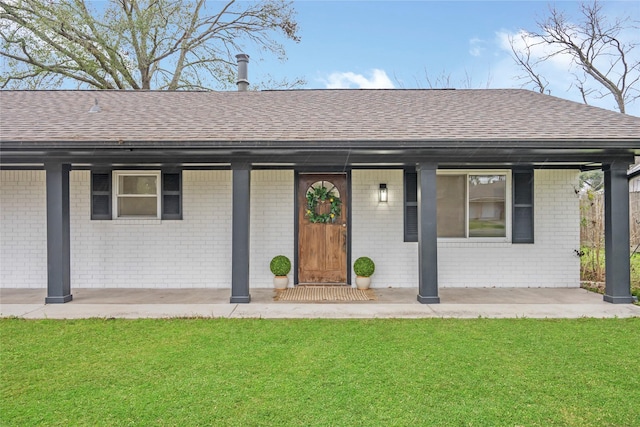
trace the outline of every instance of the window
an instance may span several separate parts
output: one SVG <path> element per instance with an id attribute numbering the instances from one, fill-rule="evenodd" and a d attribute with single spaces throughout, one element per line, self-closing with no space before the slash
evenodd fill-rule
<path id="1" fill-rule="evenodd" d="M 125 171 L 121 172 L 114 172 L 114 200 L 113 202 L 115 217 L 119 218 L 128 217 L 141 217 L 158 218 L 160 209 L 159 187 L 160 185 L 160 172 L 146 171 Z"/>
<path id="2" fill-rule="evenodd" d="M 130 170 L 132 171 L 92 171 L 91 193 L 91 218 L 95 220 L 109 220 L 113 218 L 160 218 L 168 220 L 181 219 L 181 207 L 182 203 L 181 186 L 181 172 L 145 171 Z"/>
<path id="3" fill-rule="evenodd" d="M 507 194 L 507 173 L 456 173 L 445 173 L 437 176 L 437 213 L 438 237 L 447 238 L 505 238 L 507 234 L 507 212 L 506 208 Z"/>
<path id="4" fill-rule="evenodd" d="M 478 239 L 506 239 L 510 237 L 513 243 L 533 243 L 533 169 L 513 170 L 513 187 L 511 183 L 511 173 L 507 171 L 440 171 L 437 176 L 437 234 L 439 238 Z M 405 241 L 418 241 L 417 186 L 417 175 L 416 171 L 406 170 L 405 175 Z M 513 234 L 510 233 L 513 226 Z"/>

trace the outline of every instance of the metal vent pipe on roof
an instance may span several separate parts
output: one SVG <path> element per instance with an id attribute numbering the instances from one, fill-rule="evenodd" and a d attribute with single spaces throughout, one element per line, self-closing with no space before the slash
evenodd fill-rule
<path id="1" fill-rule="evenodd" d="M 247 91 L 249 85 L 248 76 L 248 69 L 249 55 L 240 53 L 236 55 L 238 66 L 238 78 L 237 83 L 238 91 Z"/>
<path id="2" fill-rule="evenodd" d="M 101 111 L 101 107 L 99 106 L 97 97 L 93 99 L 95 100 L 94 105 L 90 108 L 89 113 L 96 113 Z"/>

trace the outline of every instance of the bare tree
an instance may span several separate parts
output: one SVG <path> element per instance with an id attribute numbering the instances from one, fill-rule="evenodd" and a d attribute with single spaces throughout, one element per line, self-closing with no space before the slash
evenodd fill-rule
<path id="1" fill-rule="evenodd" d="M 512 35 L 509 36 L 509 42 L 514 60 L 520 68 L 524 70 L 526 74 L 516 77 L 520 80 L 525 80 L 525 85 L 532 84 L 537 91 L 541 93 L 547 92 L 548 80 L 543 77 L 536 69 L 540 61 L 541 60 L 536 60 L 532 54 L 532 50 L 536 43 L 529 42 L 529 34 L 521 31 L 518 35 L 519 41 Z"/>
<path id="2" fill-rule="evenodd" d="M 425 66 L 424 73 L 424 79 L 427 84 L 427 88 L 431 89 L 438 88 L 452 88 L 452 78 L 451 73 L 448 73 L 442 70 L 439 75 L 435 76 L 431 75 Z M 417 87 L 421 87 L 421 84 L 418 78 L 415 78 Z"/>
<path id="3" fill-rule="evenodd" d="M 611 20 L 604 14 L 599 2 L 581 4 L 581 22 L 574 24 L 563 13 L 554 6 L 550 6 L 550 14 L 544 21 L 538 22 L 538 32 L 521 32 L 521 39 L 509 38 L 515 61 L 526 73 L 525 79 L 542 93 L 547 89 L 548 81 L 538 70 L 539 65 L 558 55 L 568 55 L 578 71 L 573 73 L 575 78 L 574 84 L 581 94 L 584 102 L 588 103 L 589 98 L 602 98 L 613 95 L 617 108 L 621 113 L 625 113 L 625 106 L 640 98 L 640 56 L 637 51 L 638 45 L 638 26 L 628 16 Z M 550 49 L 539 56 L 533 55 L 534 49 L 548 47 Z M 632 41 L 624 42 L 624 37 L 631 35 Z"/>
<path id="4" fill-rule="evenodd" d="M 479 86 L 475 84 L 471 75 L 465 68 L 464 72 L 464 76 L 460 78 L 454 79 L 451 73 L 443 69 L 439 74 L 435 75 L 429 73 L 429 71 L 425 66 L 424 71 L 424 76 L 414 76 L 415 87 L 421 89 L 449 89 L 454 88 L 467 89 L 471 89 Z M 405 88 L 405 84 L 399 76 L 394 73 L 394 80 L 397 86 L 401 88 Z M 488 74 L 485 83 L 480 85 L 486 88 L 490 87 L 492 77 L 490 72 Z"/>
<path id="5" fill-rule="evenodd" d="M 292 3 L 285 0 L 265 0 L 237 3 L 233 0 L 214 2 L 203 0 L 109 0 L 106 4 L 82 0 L 0 0 L 0 54 L 3 60 L 0 82 L 1 88 L 48 88 L 69 87 L 107 89 L 167 89 L 171 90 L 224 88 L 235 82 L 235 53 L 243 52 L 248 45 L 284 60 L 287 55 L 278 37 L 299 42 L 298 28 Z M 293 84 L 283 81 L 284 87 Z"/>

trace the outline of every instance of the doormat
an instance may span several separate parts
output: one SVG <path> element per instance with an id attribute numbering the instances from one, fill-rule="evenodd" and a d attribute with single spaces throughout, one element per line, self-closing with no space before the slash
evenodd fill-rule
<path id="1" fill-rule="evenodd" d="M 298 286 L 277 291 L 277 295 L 274 297 L 274 301 L 311 302 L 331 302 L 372 301 L 377 299 L 372 289 L 362 290 L 345 286 Z"/>

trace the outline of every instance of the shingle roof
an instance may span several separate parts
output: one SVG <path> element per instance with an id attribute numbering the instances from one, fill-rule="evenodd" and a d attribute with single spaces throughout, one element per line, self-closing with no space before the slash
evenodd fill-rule
<path id="1" fill-rule="evenodd" d="M 0 91 L 0 142 L 100 142 L 121 141 L 186 143 L 191 141 L 208 142 L 285 142 L 330 141 L 390 142 L 503 141 L 507 142 L 568 141 L 637 141 L 640 148 L 640 118 L 621 114 L 525 90 L 513 89 L 483 90 L 317 90 L 222 92 L 98 91 Z M 102 111 L 89 114 L 96 98 Z"/>

